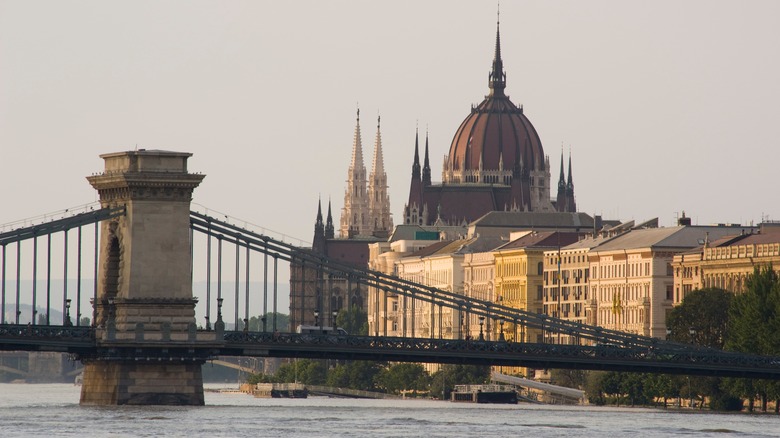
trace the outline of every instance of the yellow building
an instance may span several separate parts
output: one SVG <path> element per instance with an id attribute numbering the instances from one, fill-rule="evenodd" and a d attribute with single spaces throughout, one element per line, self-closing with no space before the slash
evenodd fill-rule
<path id="1" fill-rule="evenodd" d="M 572 232 L 564 232 L 546 231 L 544 232 L 534 232 L 512 233 L 513 240 L 493 251 L 495 262 L 495 281 L 496 301 L 505 306 L 536 313 L 543 313 L 543 289 L 544 255 L 545 251 L 559 248 L 576 242 L 581 234 Z M 516 340 L 520 342 L 544 342 L 544 336 L 540 329 L 527 329 L 523 326 L 517 327 L 510 322 L 505 322 L 503 326 L 504 336 L 509 340 Z M 490 327 L 492 339 L 498 337 L 502 327 Z"/>
<path id="2" fill-rule="evenodd" d="M 752 229 L 740 229 L 738 234 L 712 240 L 708 238 L 703 245 L 694 250 L 674 256 L 674 303 L 679 304 L 690 291 L 706 288 L 720 288 L 736 293 L 744 292 L 747 277 L 752 274 L 756 266 L 772 265 L 776 271 L 780 271 L 780 223 L 763 223 L 757 233 L 751 233 Z"/>

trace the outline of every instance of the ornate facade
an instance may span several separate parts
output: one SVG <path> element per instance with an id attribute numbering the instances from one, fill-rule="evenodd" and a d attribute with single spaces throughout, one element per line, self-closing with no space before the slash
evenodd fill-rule
<path id="1" fill-rule="evenodd" d="M 344 197 L 344 206 L 342 210 L 340 232 L 342 238 L 352 238 L 358 236 L 367 236 L 388 237 L 393 226 L 391 216 L 386 173 L 384 169 L 380 127 L 378 118 L 374 155 L 371 172 L 368 181 L 366 177 L 366 170 L 363 158 L 359 113 L 358 109 L 353 145 L 352 159 L 348 171 L 347 185 Z"/>
<path id="2" fill-rule="evenodd" d="M 428 140 L 426 133 L 424 164 L 420 163 L 419 140 L 416 134 L 409 198 L 404 210 L 404 223 L 421 225 L 442 224 L 456 225 L 468 223 L 491 211 L 576 212 L 570 160 L 568 182 L 564 181 L 562 194 L 553 202 L 550 197 L 551 179 L 549 158 L 545 155 L 539 135 L 524 113 L 522 106 L 515 105 L 505 93 L 506 77 L 501 56 L 500 32 L 497 28 L 493 65 L 488 77 L 489 93 L 479 105 L 473 107 L 454 135 L 449 151 L 444 160 L 441 184 L 432 184 Z"/>
<path id="3" fill-rule="evenodd" d="M 676 255 L 673 262 L 674 270 L 674 305 L 680 304 L 687 294 L 694 290 L 706 288 L 720 288 L 735 293 L 744 292 L 747 277 L 753 273 L 755 267 L 770 265 L 780 272 L 780 223 L 765 223 L 761 225 L 758 233 L 743 232 L 711 241 L 707 239 L 702 246 L 688 252 Z"/>
<path id="4" fill-rule="evenodd" d="M 589 284 L 592 302 L 587 305 L 595 309 L 595 324 L 606 328 L 660 338 L 666 337 L 666 316 L 672 307 L 674 299 L 673 258 L 677 255 L 697 246 L 708 237 L 718 239 L 734 232 L 734 228 L 715 226 L 678 226 L 666 228 L 633 229 L 589 251 Z"/>

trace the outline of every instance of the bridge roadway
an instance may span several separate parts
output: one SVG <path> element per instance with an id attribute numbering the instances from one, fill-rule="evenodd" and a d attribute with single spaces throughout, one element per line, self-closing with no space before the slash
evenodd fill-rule
<path id="1" fill-rule="evenodd" d="M 766 357 L 698 348 L 687 349 L 681 344 L 658 341 L 657 345 L 644 348 L 603 345 L 589 346 L 469 340 L 309 334 L 226 331 L 213 342 L 167 341 L 97 341 L 95 329 L 87 327 L 36 326 L 0 324 L 0 350 L 55 351 L 70 353 L 79 358 L 149 362 L 172 359 L 183 362 L 196 362 L 214 359 L 219 355 L 234 356 L 387 361 L 507 366 L 522 366 L 540 369 L 564 368 L 751 378 L 780 379 L 780 357 Z"/>

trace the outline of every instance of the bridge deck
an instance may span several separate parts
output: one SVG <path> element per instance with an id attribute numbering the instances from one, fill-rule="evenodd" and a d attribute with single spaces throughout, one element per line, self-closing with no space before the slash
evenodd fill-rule
<path id="1" fill-rule="evenodd" d="M 465 340 L 256 332 L 226 332 L 215 342 L 173 342 L 165 345 L 159 342 L 119 341 L 104 342 L 94 328 L 14 325 L 0 325 L 0 350 L 55 351 L 68 352 L 82 358 L 110 360 L 153 361 L 166 360 L 189 361 L 197 362 L 213 359 L 221 355 L 232 356 L 305 358 L 410 362 L 424 362 L 508 366 L 522 366 L 547 369 L 566 368 L 776 379 L 780 379 L 780 358 L 749 355 L 711 350 L 693 349 L 681 352 L 677 343 L 670 348 L 661 343 L 647 348 L 632 348 L 609 345 L 590 346 Z"/>

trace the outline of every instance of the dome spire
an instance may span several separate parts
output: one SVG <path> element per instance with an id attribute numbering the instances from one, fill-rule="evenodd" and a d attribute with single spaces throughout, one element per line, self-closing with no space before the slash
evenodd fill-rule
<path id="1" fill-rule="evenodd" d="M 489 87 L 491 91 L 490 95 L 503 95 L 506 83 L 506 75 L 503 69 L 503 63 L 501 58 L 500 35 L 500 10 L 497 16 L 497 27 L 495 48 L 495 52 L 491 71 L 489 75 Z"/>

